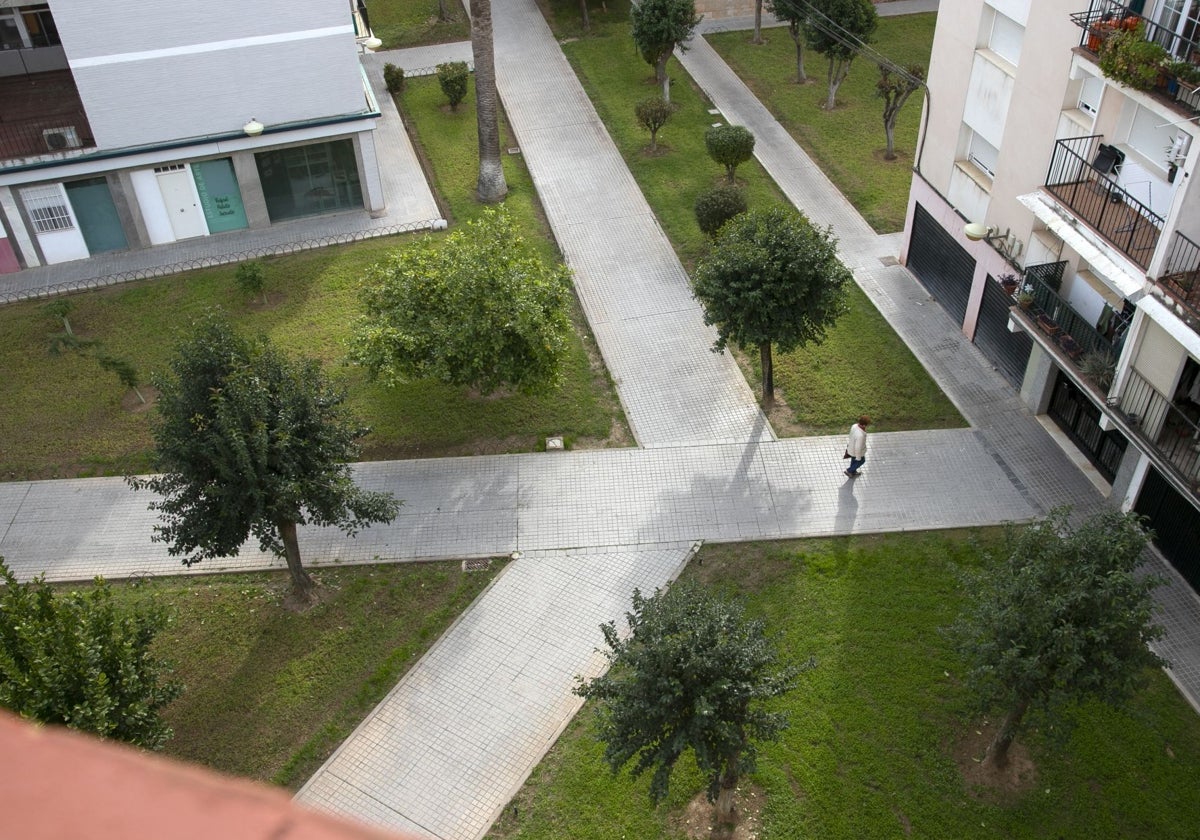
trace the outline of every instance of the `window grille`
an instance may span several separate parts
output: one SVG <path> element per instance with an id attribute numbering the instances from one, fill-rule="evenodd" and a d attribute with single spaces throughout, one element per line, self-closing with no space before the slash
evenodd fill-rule
<path id="1" fill-rule="evenodd" d="M 74 225 L 66 199 L 60 187 L 56 185 L 22 189 L 21 194 L 36 231 L 42 233 L 74 229 Z"/>

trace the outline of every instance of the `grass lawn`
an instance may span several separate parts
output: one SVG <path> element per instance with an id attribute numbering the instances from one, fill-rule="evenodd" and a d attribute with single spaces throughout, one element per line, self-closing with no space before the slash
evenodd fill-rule
<path id="1" fill-rule="evenodd" d="M 673 80 L 672 99 L 680 108 L 660 133 L 660 143 L 668 152 L 652 156 L 647 151 L 649 136 L 635 121 L 634 106 L 639 100 L 656 94 L 651 67 L 639 59 L 632 45 L 624 1 L 608 3 L 609 13 L 594 11 L 592 34 L 579 38 L 578 6 L 559 0 L 546 10 L 565 52 L 685 266 L 691 269 L 709 246 L 696 224 L 693 207 L 699 192 L 723 179 L 723 169 L 707 156 L 703 133 L 714 118 L 706 112 L 710 104 L 674 59 L 668 67 Z M 870 414 L 878 431 L 960 427 L 966 423 L 902 341 L 857 286 L 850 291 L 850 312 L 830 331 L 825 344 L 775 356 L 776 391 L 786 403 L 771 418 L 778 435 L 841 433 L 862 413 Z M 786 201 L 755 159 L 737 169 L 751 209 Z M 739 358 L 753 389 L 761 393 L 757 352 Z M 902 193 L 907 197 L 907 174 Z"/>
<path id="2" fill-rule="evenodd" d="M 533 450 L 549 434 L 564 434 L 575 446 L 621 444 L 626 440 L 619 403 L 578 307 L 573 314 L 579 336 L 570 345 L 562 388 L 538 398 L 514 395 L 479 399 L 463 389 L 423 382 L 391 389 L 367 382 L 361 369 L 343 367 L 345 341 L 359 312 L 357 292 L 360 276 L 389 251 L 418 235 L 375 240 L 263 260 L 272 304 L 265 308 L 247 300 L 235 290 L 233 265 L 72 295 L 71 323 L 77 334 L 102 341 L 109 352 L 131 360 L 145 382 L 153 372 L 164 370 L 177 339 L 193 319 L 209 307 L 221 306 L 243 330 L 264 333 L 282 347 L 322 359 L 330 371 L 344 378 L 351 408 L 374 430 L 364 441 L 365 459 L 472 454 Z M 151 461 L 151 414 L 112 375 L 102 372 L 94 360 L 71 354 L 55 356 L 48 352 L 48 336 L 61 329 L 36 301 L 0 306 L 0 404 L 0 480 L 127 473 L 149 469 Z M 453 219 L 460 222 L 480 211 L 471 196 L 477 171 L 473 99 L 453 113 L 443 107 L 436 79 L 411 79 L 403 98 L 405 111 L 418 131 L 436 176 L 437 188 Z M 557 258 L 543 223 L 529 176 L 517 156 L 504 158 L 511 194 L 506 205 L 527 237 L 540 242 L 544 257 Z"/>
<path id="3" fill-rule="evenodd" d="M 856 59 L 838 94 L 838 109 L 825 111 L 827 59 L 811 51 L 805 51 L 805 68 L 810 82 L 802 86 L 796 83 L 795 46 L 785 28 L 763 29 L 766 45 L 753 46 L 749 32 L 717 33 L 707 39 L 878 233 L 902 230 L 916 150 L 922 99 L 920 90 L 911 97 L 899 115 L 895 130 L 896 161 L 885 161 L 886 139 L 882 123 L 882 103 L 874 89 L 880 75 L 876 65 L 861 57 Z M 881 18 L 871 47 L 901 66 L 916 64 L 928 68 L 936 15 L 930 13 Z"/>
<path id="4" fill-rule="evenodd" d="M 801 676 L 799 688 L 779 700 L 792 722 L 779 743 L 765 745 L 751 787 L 762 804 L 760 836 L 774 838 L 1030 838 L 1180 838 L 1191 835 L 1200 818 L 1194 783 L 1200 770 L 1200 720 L 1160 671 L 1151 672 L 1149 686 L 1122 712 L 1088 704 L 1076 712 L 1077 729 L 1064 743 L 1035 732 L 1017 742 L 1034 762 L 1034 778 L 1025 790 L 991 796 L 965 783 L 954 759 L 959 737 L 980 727 L 958 682 L 959 664 L 940 628 L 952 621 L 962 601 L 954 570 L 980 562 L 974 539 L 994 540 L 996 530 L 979 533 L 941 532 L 704 547 L 684 575 L 744 600 L 751 614 L 763 616 L 788 657 L 800 662 L 814 654 L 818 667 Z M 680 838 L 685 804 L 704 788 L 693 766 L 683 762 L 673 776 L 670 799 L 655 810 L 647 799 L 648 778 L 612 777 L 594 735 L 591 706 L 582 711 L 536 771 L 490 834 L 491 838 Z"/>
<path id="5" fill-rule="evenodd" d="M 149 579 L 139 583 L 114 582 L 114 592 L 121 601 L 166 603 L 176 611 L 175 621 L 155 640 L 156 653 L 176 663 L 175 677 L 185 683 L 186 691 L 163 714 L 176 733 L 163 750 L 166 755 L 241 776 L 298 789 L 502 568 L 495 563 L 490 570 L 464 574 L 458 562 L 311 569 L 324 591 L 323 603 L 300 615 L 280 606 L 290 584 L 287 572 Z"/>
<path id="6" fill-rule="evenodd" d="M 470 40 L 470 24 L 462 3 L 457 0 L 444 0 L 448 21 L 439 20 L 439 0 L 372 0 L 369 5 L 370 24 L 374 34 L 384 42 L 385 49 Z"/>

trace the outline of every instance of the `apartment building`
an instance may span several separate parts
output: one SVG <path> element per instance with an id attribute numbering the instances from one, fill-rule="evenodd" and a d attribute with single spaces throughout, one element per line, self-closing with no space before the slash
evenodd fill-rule
<path id="1" fill-rule="evenodd" d="M 1195 589 L 1200 587 L 1200 229 L 1200 175 L 1195 168 L 1200 151 L 1200 0 L 1129 0 L 1129 6 L 1109 0 L 958 0 L 940 5 L 925 105 L 927 121 L 918 149 L 901 260 L 1038 413 L 1051 419 L 1095 467 L 1115 501 L 1150 518 L 1159 548 Z"/>
<path id="2" fill-rule="evenodd" d="M 159 0 L 153 4 L 126 0 L 53 0 L 41 3 L 0 0 L 0 272 L 85 258 L 111 251 L 148 247 L 245 228 L 265 227 L 298 217 L 360 209 L 380 214 L 385 208 L 373 136 L 379 112 L 358 58 L 370 39 L 359 4 L 353 0 Z"/>

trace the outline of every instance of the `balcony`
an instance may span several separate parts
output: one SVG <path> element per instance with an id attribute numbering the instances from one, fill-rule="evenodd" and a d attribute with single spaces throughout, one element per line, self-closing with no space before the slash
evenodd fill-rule
<path id="1" fill-rule="evenodd" d="M 1077 370 L 1083 378 L 1091 380 L 1101 377 L 1104 370 L 1111 371 L 1120 352 L 1120 339 L 1124 334 L 1125 316 L 1117 313 L 1109 322 L 1109 330 L 1103 333 L 1083 318 L 1058 294 L 1057 287 L 1065 263 L 1051 263 L 1028 266 L 1014 296 L 1019 306 L 1019 315 L 1026 323 L 1028 332 L 1032 335 L 1040 333 L 1044 338 L 1041 343 L 1057 357 Z M 1098 386 L 1104 391 L 1109 383 L 1097 382 Z"/>
<path id="2" fill-rule="evenodd" d="M 0 77 L 0 169 L 14 162 L 51 155 L 63 155 L 75 150 L 95 147 L 95 143 L 72 74 L 69 70 Z"/>
<path id="3" fill-rule="evenodd" d="M 1157 246 L 1165 220 L 1136 198 L 1115 180 L 1113 160 L 1103 152 L 1102 134 L 1057 140 L 1045 183 L 1046 189 L 1105 240 L 1120 251 L 1143 270 L 1147 268 Z"/>
<path id="4" fill-rule="evenodd" d="M 1200 332 L 1200 247 L 1185 235 L 1176 231 L 1166 256 L 1162 275 L 1155 284 L 1182 309 L 1184 318 L 1194 331 Z"/>
<path id="5" fill-rule="evenodd" d="M 1135 370 L 1130 368 L 1127 372 L 1119 394 L 1109 399 L 1109 406 L 1119 409 L 1136 435 L 1153 448 L 1167 466 L 1195 497 L 1200 497 L 1200 425 L 1196 422 L 1200 414 L 1200 407 L 1188 400 L 1177 405 L 1160 393 Z"/>

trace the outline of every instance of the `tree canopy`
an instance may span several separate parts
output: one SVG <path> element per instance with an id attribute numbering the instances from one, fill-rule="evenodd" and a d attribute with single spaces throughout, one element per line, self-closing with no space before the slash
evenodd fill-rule
<path id="1" fill-rule="evenodd" d="M 774 739 L 787 724 L 784 715 L 765 711 L 764 702 L 791 689 L 801 668 L 782 665 L 761 619 L 747 619 L 740 604 L 720 599 L 693 584 L 681 583 L 647 598 L 636 590 L 626 619 L 630 633 L 623 639 L 613 621 L 601 626 L 611 668 L 607 673 L 575 689 L 579 695 L 596 700 L 600 737 L 605 743 L 605 759 L 615 773 L 631 762 L 634 777 L 653 768 L 649 796 L 656 803 L 667 795 L 671 773 L 678 759 L 690 750 L 708 783 L 708 796 L 724 819 L 732 816 L 733 797 L 739 778 L 756 767 L 756 741 Z"/>
<path id="2" fill-rule="evenodd" d="M 880 66 L 880 77 L 876 85 L 876 94 L 884 100 L 883 118 L 886 140 L 885 159 L 890 160 L 896 159 L 894 136 L 895 124 L 901 110 L 911 94 L 923 87 L 925 76 L 925 67 L 913 64 L 902 73 L 894 72 L 887 66 Z"/>
<path id="3" fill-rule="evenodd" d="M 755 210 L 732 217 L 719 231 L 710 253 L 699 262 L 694 277 L 694 290 L 705 311 L 705 323 L 717 326 L 718 336 L 713 349 L 721 353 L 730 341 L 744 350 L 759 348 L 762 367 L 763 399 L 768 406 L 773 400 L 772 344 L 785 353 L 824 339 L 827 330 L 845 310 L 846 287 L 853 277 L 838 257 L 832 231 L 815 229 L 804 214 L 779 206 L 764 210 Z"/>
<path id="4" fill-rule="evenodd" d="M 530 393 L 556 387 L 571 328 L 568 311 L 570 296 L 570 272 L 562 265 L 547 266 L 533 245 L 522 237 L 505 210 L 491 209 L 442 240 L 428 237 L 391 255 L 366 278 L 361 296 L 366 314 L 355 327 L 350 350 L 351 359 L 388 384 L 406 380 L 424 379 L 477 388 L 487 394 L 505 385 Z"/>
<path id="5" fill-rule="evenodd" d="M 878 25 L 878 17 L 872 0 L 822 0 L 817 10 L 809 4 L 809 12 L 800 24 L 804 32 L 808 47 L 829 59 L 827 108 L 831 110 L 836 107 L 837 90 L 848 74 L 853 60 L 858 54 L 859 44 L 868 42 Z"/>
<path id="6" fill-rule="evenodd" d="M 355 423 L 344 410 L 344 393 L 331 385 L 316 360 L 288 357 L 263 338 L 251 340 L 238 335 L 224 318 L 212 312 L 197 323 L 191 336 L 177 347 L 168 374 L 154 379 L 160 393 L 154 431 L 158 476 L 128 480 L 135 489 L 150 489 L 163 497 L 149 505 L 163 516 L 154 538 L 168 543 L 171 554 L 185 554 L 186 566 L 207 558 L 236 555 L 244 541 L 253 534 L 262 549 L 286 557 L 296 597 L 310 600 L 313 583 L 302 566 L 296 535 L 296 525 L 336 526 L 351 535 L 369 523 L 391 521 L 400 504 L 387 493 L 362 491 L 355 483 L 348 463 L 358 457 L 357 439 L 369 431 Z"/>
<path id="7" fill-rule="evenodd" d="M 696 14 L 694 0 L 640 0 L 631 6 L 630 13 L 632 36 L 639 53 L 647 63 L 654 67 L 658 83 L 663 86 L 663 101 L 670 102 L 669 83 L 666 74 L 666 65 L 675 47 L 685 48 L 685 44 L 691 37 L 702 16 Z"/>
<path id="8" fill-rule="evenodd" d="M 147 605 L 135 609 L 119 606 L 101 578 L 89 590 L 57 593 L 40 577 L 28 583 L 19 583 L 0 557 L 0 702 L 0 706 L 42 723 L 57 724 L 150 749 L 160 749 L 173 733 L 160 716 L 160 711 L 182 692 L 182 685 L 169 679 L 170 667 L 151 652 L 154 639 L 169 623 L 169 613 L 161 606 Z"/>
<path id="9" fill-rule="evenodd" d="M 1161 581 L 1136 571 L 1148 539 L 1137 514 L 1110 510 L 1093 515 L 1076 528 L 1070 524 L 1068 508 L 1058 508 L 1041 521 L 1010 531 L 1003 558 L 965 580 L 972 601 L 953 628 L 967 664 L 965 681 L 984 710 L 999 709 L 1005 716 L 984 759 L 997 767 L 1006 764 L 1008 749 L 1031 708 L 1062 724 L 1062 711 L 1073 703 L 1091 697 L 1110 703 L 1120 703 L 1140 685 L 1147 667 L 1164 664 L 1146 645 L 1162 635 L 1162 629 L 1151 622 L 1154 609 L 1152 590 Z"/>
<path id="10" fill-rule="evenodd" d="M 752 158 L 755 145 L 755 137 L 749 129 L 739 125 L 717 125 L 707 129 L 705 135 L 706 150 L 712 159 L 725 168 L 728 184 L 735 184 L 736 167 Z"/>

